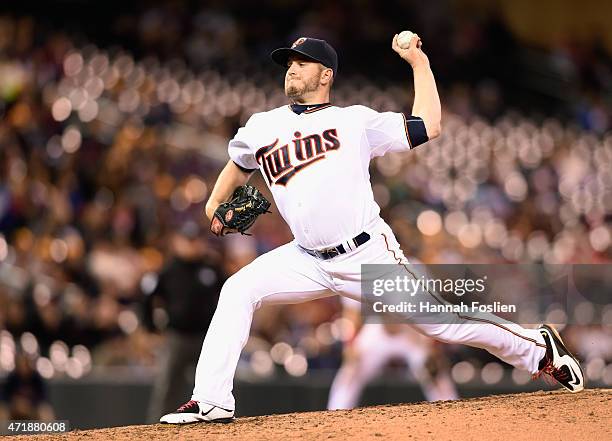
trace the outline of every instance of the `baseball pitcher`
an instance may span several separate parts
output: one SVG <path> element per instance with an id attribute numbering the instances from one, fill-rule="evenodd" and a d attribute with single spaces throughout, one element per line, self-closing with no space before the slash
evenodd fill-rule
<path id="1" fill-rule="evenodd" d="M 259 257 L 227 280 L 222 289 L 217 309 L 204 340 L 196 372 L 195 385 L 191 399 L 177 410 L 161 417 L 162 423 L 229 422 L 234 416 L 233 379 L 241 351 L 247 340 L 254 311 L 265 304 L 305 302 L 335 293 L 359 300 L 361 296 L 361 264 L 395 264 L 409 266 L 391 229 L 380 216 L 380 210 L 373 197 L 368 167 L 371 159 L 389 152 L 406 152 L 438 136 L 441 130 L 441 107 L 434 76 L 417 34 L 401 48 L 396 34 L 391 48 L 412 67 L 414 82 L 414 100 L 411 115 L 392 112 L 380 113 L 364 106 L 336 107 L 330 101 L 330 93 L 338 71 L 338 58 L 335 50 L 325 41 L 313 38 L 299 38 L 291 47 L 274 50 L 270 57 L 286 69 L 284 90 L 290 104 L 253 115 L 228 144 L 229 160 L 220 174 L 206 206 L 212 232 L 218 235 L 245 231 L 270 206 L 257 190 L 245 185 L 255 170 L 260 170 L 273 196 L 280 213 L 291 229 L 295 240 Z M 545 325 L 535 330 L 498 320 L 457 315 L 443 323 L 412 324 L 417 331 L 440 341 L 483 348 L 509 364 L 534 374 L 547 373 L 572 392 L 584 389 L 584 379 L 580 366 L 554 329 Z"/>

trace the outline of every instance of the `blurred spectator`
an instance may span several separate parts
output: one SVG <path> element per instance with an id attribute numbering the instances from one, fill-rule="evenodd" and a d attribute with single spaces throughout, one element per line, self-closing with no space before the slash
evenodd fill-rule
<path id="1" fill-rule="evenodd" d="M 202 342 L 210 324 L 217 305 L 219 293 L 224 280 L 223 275 L 219 267 L 218 257 L 208 249 L 206 243 L 199 237 L 200 232 L 194 222 L 187 222 L 171 239 L 172 258 L 158 276 L 150 273 L 146 274 L 142 281 L 142 287 L 146 295 L 146 305 L 147 323 L 164 329 L 165 342 L 160 349 L 158 369 L 151 398 L 148 417 L 151 422 L 157 421 L 168 406 L 178 406 L 185 395 L 188 379 L 192 377 L 195 366 L 200 353 Z"/>
<path id="2" fill-rule="evenodd" d="M 15 356 L 15 370 L 8 375 L 1 394 L 2 402 L 0 402 L 0 420 L 29 420 L 52 421 L 54 418 L 54 412 L 48 400 L 47 386 L 45 381 L 34 368 L 32 358 L 23 352 L 18 351 Z"/>

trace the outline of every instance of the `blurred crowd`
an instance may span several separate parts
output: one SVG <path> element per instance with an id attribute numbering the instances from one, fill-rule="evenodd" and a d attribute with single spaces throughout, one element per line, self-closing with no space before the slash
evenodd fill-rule
<path id="1" fill-rule="evenodd" d="M 591 35 L 579 37 L 566 30 L 545 42 L 525 44 L 514 35 L 501 7 L 494 2 L 478 2 L 438 0 L 425 3 L 415 0 L 395 0 L 380 2 L 365 0 L 314 1 L 296 0 L 291 1 L 267 0 L 247 4 L 239 0 L 212 0 L 199 4 L 183 0 L 136 1 L 117 10 L 102 3 L 89 5 L 86 11 L 68 0 L 65 8 L 47 7 L 30 8 L 26 14 L 36 16 L 36 29 L 69 29 L 80 47 L 91 41 L 102 47 L 124 47 L 140 61 L 150 56 L 175 66 L 187 65 L 198 72 L 213 67 L 229 79 L 245 74 L 255 82 L 283 75 L 276 66 L 269 62 L 270 51 L 304 36 L 324 38 L 338 50 L 340 65 L 337 84 L 362 80 L 373 81 L 378 84 L 410 84 L 409 69 L 390 48 L 392 35 L 408 28 L 420 35 L 444 94 L 446 108 L 466 119 L 476 115 L 494 120 L 511 108 L 516 108 L 530 117 L 546 115 L 572 119 L 583 128 L 602 135 L 610 128 L 612 115 L 612 59 L 603 31 L 593 26 Z M 518 4 L 516 14 L 527 13 Z M 559 4 L 559 9 L 568 8 L 567 4 Z"/>
<path id="2" fill-rule="evenodd" d="M 412 93 L 407 68 L 375 44 L 392 36 L 393 23 L 375 17 L 389 17 L 372 2 L 364 2 L 370 14 L 324 2 L 319 10 L 270 27 L 271 16 L 235 14 L 213 7 L 189 13 L 172 2 L 132 15 L 121 15 L 113 24 L 108 47 L 96 47 L 66 33 L 50 32 L 41 36 L 34 19 L 0 16 L 0 374 L 15 371 L 15 353 L 28 353 L 37 372 L 46 379 L 63 374 L 77 379 L 102 366 L 155 366 L 155 352 L 163 342 L 162 330 L 178 326 L 168 300 L 152 301 L 162 273 L 176 260 L 195 253 L 199 262 L 193 273 L 204 286 L 215 286 L 259 255 L 291 240 L 290 232 L 278 214 L 262 216 L 252 230 L 253 236 L 212 237 L 201 211 L 218 172 L 227 160 L 227 142 L 252 113 L 285 104 L 280 72 L 262 67 L 270 49 L 302 35 L 323 36 L 336 45 L 341 56 L 340 76 L 331 100 L 337 105 L 363 104 L 379 110 L 410 111 Z M 451 25 L 425 4 L 418 12 L 423 38 L 440 79 L 444 109 L 442 137 L 408 154 L 386 156 L 372 164 L 374 195 L 407 254 L 425 263 L 487 262 L 612 263 L 612 141 L 610 104 L 602 99 L 612 86 L 610 55 L 598 48 L 554 48 L 543 57 L 553 65 L 571 66 L 575 108 L 556 108 L 561 118 L 537 117 L 558 104 L 555 97 L 535 96 L 533 111 L 506 109 L 529 94 L 509 70 L 519 67 L 518 44 L 495 16 L 479 21 L 458 19 L 450 31 L 450 45 L 434 37 Z M 335 297 L 305 304 L 261 309 L 255 316 L 252 333 L 237 374 L 269 377 L 277 368 L 299 377 L 310 369 L 338 367 L 343 341 L 351 338 Z M 579 354 L 591 360 L 589 376 L 612 384 L 612 305 L 586 305 L 567 331 Z M 487 357 L 470 349 L 449 348 L 455 359 Z M 129 44 L 130 51 L 113 44 L 112 35 Z M 264 190 L 265 184 L 257 175 L 255 185 Z M 213 290 L 208 290 L 211 304 L 217 302 Z M 358 24 L 367 17 L 368 27 Z"/>

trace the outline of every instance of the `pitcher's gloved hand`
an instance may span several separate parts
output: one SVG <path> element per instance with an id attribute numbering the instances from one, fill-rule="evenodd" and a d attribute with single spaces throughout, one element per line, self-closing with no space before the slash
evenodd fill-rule
<path id="1" fill-rule="evenodd" d="M 220 236 L 238 232 L 242 234 L 251 227 L 259 215 L 270 212 L 268 210 L 271 204 L 258 189 L 250 185 L 243 185 L 235 189 L 229 201 L 222 204 L 215 210 L 211 225 L 211 230 L 215 235 Z"/>

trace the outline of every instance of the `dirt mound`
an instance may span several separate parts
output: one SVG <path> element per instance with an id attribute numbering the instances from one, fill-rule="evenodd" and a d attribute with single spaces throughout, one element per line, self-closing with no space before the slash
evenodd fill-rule
<path id="1" fill-rule="evenodd" d="M 450 402 L 422 403 L 369 407 L 346 411 L 328 411 L 239 418 L 232 424 L 198 424 L 182 426 L 159 425 L 122 427 L 72 432 L 61 436 L 41 435 L 33 437 L 36 441 L 79 440 L 198 440 L 246 440 L 251 441 L 290 440 L 339 440 L 350 439 L 354 441 L 369 439 L 378 440 L 476 440 L 509 439 L 513 441 L 524 440 L 597 440 L 612 439 L 612 389 L 594 389 L 575 394 L 560 391 L 494 396 Z M 14 439 L 27 439 L 22 435 Z"/>

